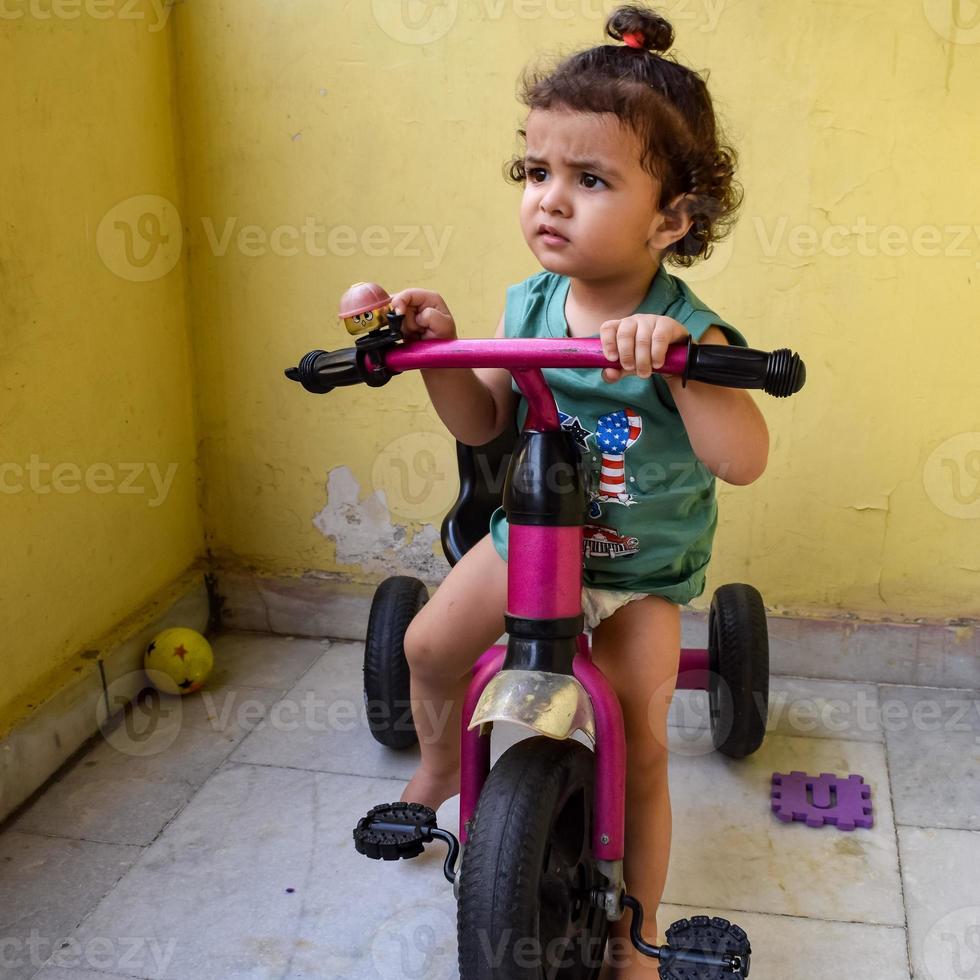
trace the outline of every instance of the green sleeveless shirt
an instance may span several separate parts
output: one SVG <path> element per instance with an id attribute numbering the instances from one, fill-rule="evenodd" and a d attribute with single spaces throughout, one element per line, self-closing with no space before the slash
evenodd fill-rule
<path id="1" fill-rule="evenodd" d="M 656 374 L 645 380 L 630 374 L 613 383 L 602 380 L 600 368 L 542 370 L 555 397 L 563 428 L 573 432 L 584 460 L 589 508 L 584 531 L 583 582 L 586 587 L 658 594 L 682 605 L 702 594 L 717 520 L 714 474 L 696 457 L 666 381 Z M 571 279 L 545 270 L 506 290 L 505 337 L 569 337 L 564 310 Z M 749 346 L 741 333 L 705 306 L 682 280 L 667 273 L 661 265 L 644 300 L 634 312 L 667 315 L 679 321 L 697 342 L 712 324 L 720 326 L 731 345 Z M 490 531 L 497 553 L 506 560 L 508 525 L 502 506 L 491 515 Z M 527 412 L 526 398 L 520 397 L 516 419 L 522 428 Z"/>

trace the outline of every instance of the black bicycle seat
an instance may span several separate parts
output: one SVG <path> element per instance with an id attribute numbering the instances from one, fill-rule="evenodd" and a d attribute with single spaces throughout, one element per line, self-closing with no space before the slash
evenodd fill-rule
<path id="1" fill-rule="evenodd" d="M 504 483 L 518 435 L 516 418 L 514 424 L 490 442 L 480 446 L 469 446 L 457 441 L 457 458 L 460 486 L 459 496 L 441 525 L 441 537 L 443 550 L 450 565 L 455 565 L 467 551 L 488 533 L 490 516 L 502 502 Z"/>

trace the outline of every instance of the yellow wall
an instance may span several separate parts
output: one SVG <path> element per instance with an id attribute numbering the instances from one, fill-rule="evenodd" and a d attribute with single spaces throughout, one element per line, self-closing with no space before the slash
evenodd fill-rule
<path id="1" fill-rule="evenodd" d="M 352 281 L 368 278 L 395 290 L 418 284 L 443 293 L 467 338 L 491 335 L 508 285 L 537 271 L 515 219 L 519 192 L 500 178 L 522 116 L 514 95 L 517 72 L 538 52 L 599 42 L 601 0 L 451 0 L 443 5 L 198 0 L 165 8 L 160 0 L 109 4 L 8 0 L 0 26 L 0 107 L 6 146 L 0 164 L 0 449 L 4 558 L 0 571 L 1 709 L 59 672 L 77 652 L 182 571 L 207 544 L 219 562 L 276 574 L 313 573 L 369 583 L 399 568 L 432 578 L 445 566 L 433 557 L 439 524 L 455 493 L 454 447 L 416 375 L 315 399 L 284 380 L 280 371 L 311 346 L 347 346 L 334 318 L 338 297 Z M 690 277 L 695 289 L 762 348 L 793 346 L 808 360 L 809 384 L 802 396 L 784 403 L 758 396 L 774 439 L 769 469 L 751 488 L 719 486 L 722 512 L 707 592 L 725 580 L 751 580 L 778 611 L 912 619 L 980 616 L 980 403 L 976 391 L 979 234 L 975 202 L 980 31 L 961 4 L 959 35 L 949 23 L 950 0 L 866 0 L 843 6 L 772 0 L 669 0 L 683 59 L 712 71 L 712 87 L 742 156 L 747 205 L 732 244 Z M 202 447 L 206 535 L 197 511 L 197 432 Z M 167 492 L 156 491 L 148 466 L 164 481 L 172 463 L 178 468 Z M 64 464 L 55 492 L 50 471 L 30 473 L 37 466 Z M 431 21 L 401 20 L 431 7 Z"/>
<path id="2" fill-rule="evenodd" d="M 537 51 L 596 43 L 602 35 L 599 0 L 473 0 L 427 5 L 196 0 L 175 10 L 188 168 L 192 276 L 208 476 L 208 526 L 216 556 L 270 573 L 337 572 L 374 580 L 394 567 L 402 527 L 420 534 L 399 565 L 423 572 L 455 482 L 452 446 L 417 376 L 315 398 L 284 382 L 280 370 L 309 348 L 348 345 L 333 316 L 341 292 L 356 279 L 376 280 L 392 291 L 417 284 L 443 293 L 466 337 L 490 336 L 500 314 L 506 286 L 538 270 L 520 236 L 516 214 L 519 193 L 499 176 L 522 115 L 513 95 L 518 71 Z M 975 202 L 980 44 L 945 41 L 939 0 L 905 3 L 871 0 L 841 6 L 776 0 L 673 2 L 679 50 L 689 64 L 710 68 L 712 89 L 742 154 L 747 203 L 732 245 L 692 278 L 694 287 L 763 349 L 789 345 L 806 355 L 808 389 L 787 403 L 759 396 L 773 436 L 769 469 L 751 488 L 719 486 L 722 512 L 707 593 L 726 580 L 751 580 L 779 610 L 905 619 L 980 615 L 980 401 L 976 393 L 979 233 Z M 261 228 L 243 249 L 233 240 L 222 255 L 210 240 L 248 225 Z M 427 24 L 402 21 L 399 10 L 420 11 L 435 10 Z M 309 247 L 299 233 L 307 219 L 323 229 Z M 436 241 L 449 234 L 444 256 L 426 243 L 425 231 Z M 807 244 L 838 224 L 824 248 Z"/>
<path id="3" fill-rule="evenodd" d="M 4 146 L 0 160 L 0 466 L 0 538 L 4 555 L 0 567 L 0 729 L 71 676 L 79 654 L 187 568 L 204 547 L 197 497 L 197 468 L 183 263 L 165 272 L 179 256 L 180 223 L 160 230 L 174 237 L 145 266 L 146 249 L 127 253 L 119 222 L 133 225 L 148 208 L 139 201 L 113 208 L 137 195 L 158 195 L 176 204 L 180 198 L 173 116 L 172 31 L 157 28 L 153 5 L 116 5 L 131 17 L 42 16 L 71 7 L 9 2 L 3 11 L 24 16 L 0 19 L 0 125 Z"/>

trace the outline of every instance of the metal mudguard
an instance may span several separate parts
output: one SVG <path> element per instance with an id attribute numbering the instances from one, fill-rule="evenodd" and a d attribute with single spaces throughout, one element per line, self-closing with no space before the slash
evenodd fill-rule
<path id="1" fill-rule="evenodd" d="M 475 707 L 468 729 L 493 721 L 505 721 L 517 723 L 537 733 L 558 739 L 567 739 L 577 730 L 582 730 L 595 745 L 595 718 L 590 698 L 582 685 L 574 676 L 543 671 L 520 669 L 506 669 L 498 672 L 487 684 Z"/>

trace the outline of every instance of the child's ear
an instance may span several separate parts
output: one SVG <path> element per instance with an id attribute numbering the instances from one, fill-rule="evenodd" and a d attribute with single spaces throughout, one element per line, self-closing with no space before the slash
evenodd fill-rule
<path id="1" fill-rule="evenodd" d="M 666 249 L 684 237 L 690 229 L 693 222 L 688 210 L 688 199 L 694 196 L 689 194 L 679 194 L 668 205 L 660 210 L 651 228 L 650 238 L 648 243 L 651 247 L 662 250 Z"/>

